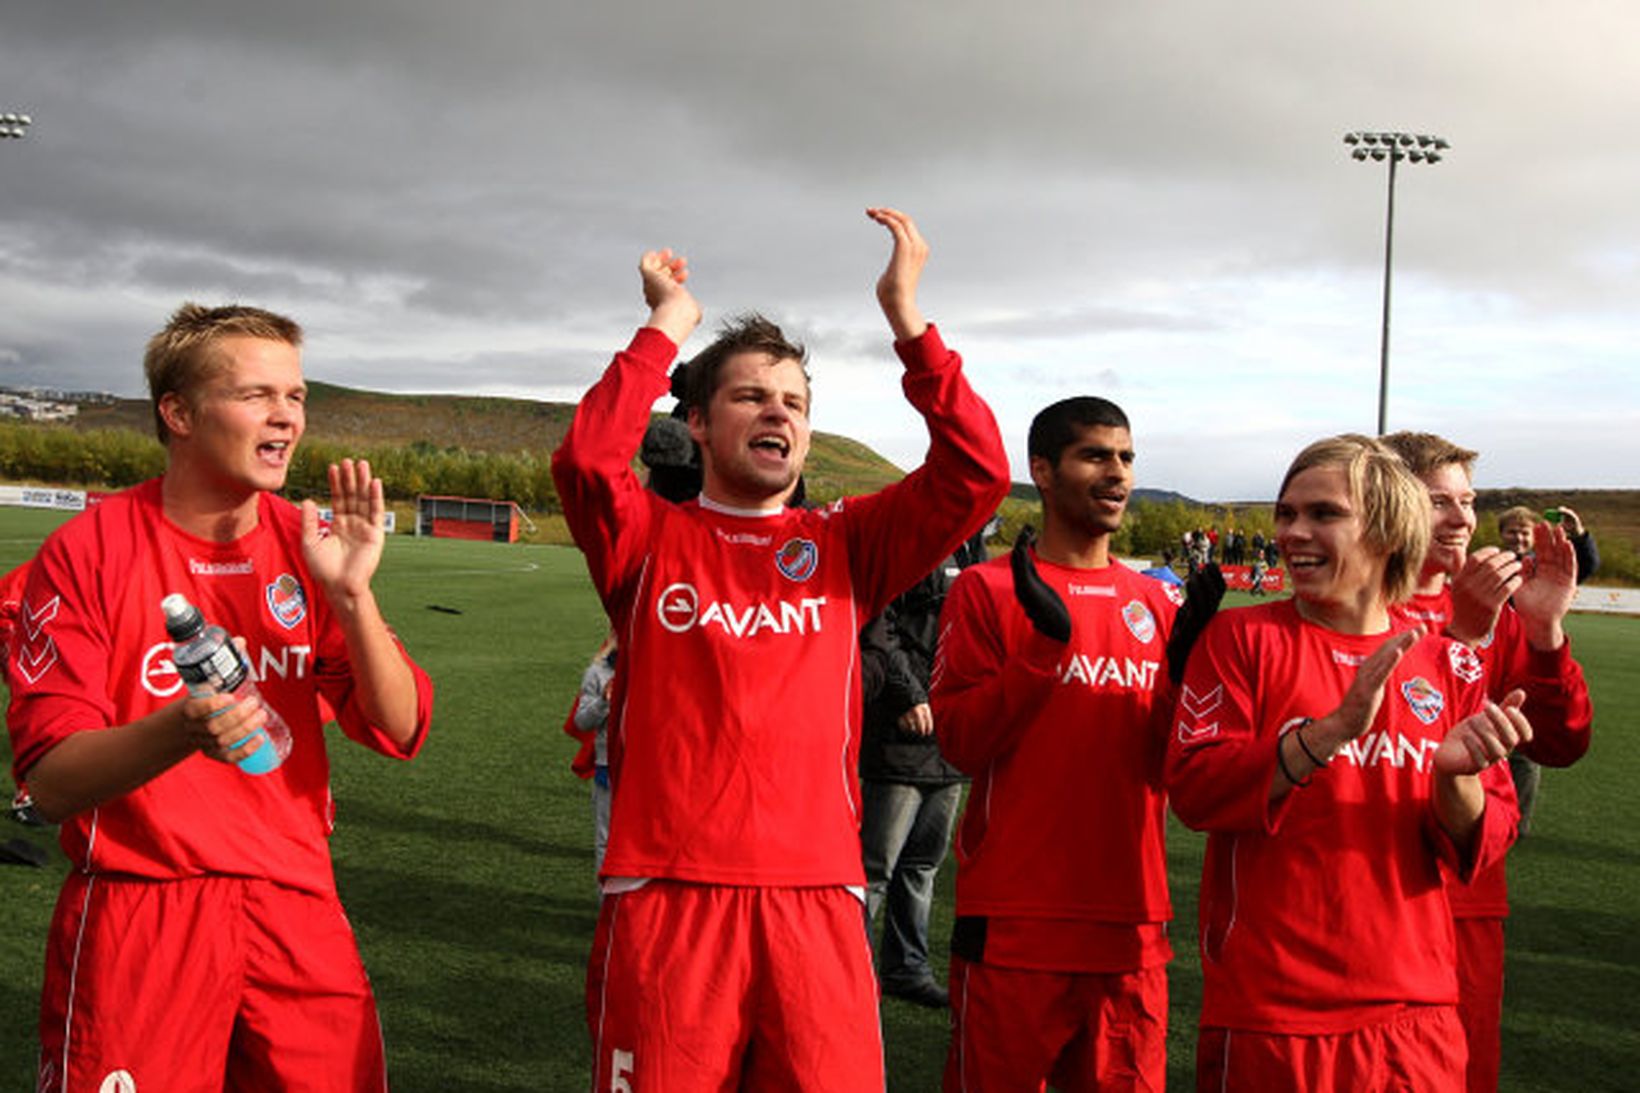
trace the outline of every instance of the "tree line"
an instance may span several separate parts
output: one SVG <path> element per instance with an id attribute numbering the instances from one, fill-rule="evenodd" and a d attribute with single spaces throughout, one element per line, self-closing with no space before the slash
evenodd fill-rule
<path id="1" fill-rule="evenodd" d="M 543 452 L 476 453 L 419 442 L 408 445 L 365 447 L 309 438 L 297 448 L 287 480 L 286 494 L 294 498 L 327 496 L 327 465 L 344 457 L 368 458 L 391 500 L 409 500 L 428 494 L 515 501 L 526 509 L 541 512 L 557 512 L 557 497 L 550 473 L 549 456 Z M 153 437 L 125 429 L 86 430 L 15 423 L 0 423 L 0 479 L 31 480 L 67 485 L 124 488 L 164 472 L 165 449 Z"/>
<path id="2" fill-rule="evenodd" d="M 514 501 L 529 512 L 554 514 L 560 511 L 548 454 L 526 451 L 507 453 L 474 452 L 418 441 L 408 445 L 361 446 L 308 437 L 298 446 L 287 481 L 286 495 L 295 498 L 328 496 L 327 465 L 344 457 L 367 458 L 382 479 L 389 500 L 412 501 L 420 495 L 443 495 Z M 64 426 L 0 422 L 0 479 L 119 489 L 159 475 L 165 467 L 164 449 L 153 436 L 128 429 L 77 430 Z M 1112 536 L 1112 548 L 1119 556 L 1160 558 L 1166 549 L 1179 557 L 1182 534 L 1197 529 L 1217 528 L 1221 535 L 1233 527 L 1248 537 L 1274 534 L 1270 505 L 1204 505 L 1173 499 L 1165 501 L 1134 501 L 1121 528 Z M 1640 584 L 1640 559 L 1631 543 L 1618 536 L 1598 537 L 1602 559 L 1598 580 L 1605 583 Z M 1021 525 L 1040 524 L 1040 504 L 1011 498 L 1000 512 L 1002 526 L 991 546 L 1011 544 Z M 1496 544 L 1498 540 L 1493 520 L 1482 518 L 1474 545 Z M 811 490 L 810 501 L 828 503 L 844 491 L 828 487 Z"/>

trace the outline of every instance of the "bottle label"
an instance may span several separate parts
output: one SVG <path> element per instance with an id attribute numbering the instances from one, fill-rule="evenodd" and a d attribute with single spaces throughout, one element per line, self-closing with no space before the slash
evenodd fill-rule
<path id="1" fill-rule="evenodd" d="M 247 667 L 237 648 L 230 643 L 223 643 L 213 650 L 203 660 L 196 662 L 178 662 L 176 666 L 179 674 L 192 692 L 234 693 L 247 678 Z"/>

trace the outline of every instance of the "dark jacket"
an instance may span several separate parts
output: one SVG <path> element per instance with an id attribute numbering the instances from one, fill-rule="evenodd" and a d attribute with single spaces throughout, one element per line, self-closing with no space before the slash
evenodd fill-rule
<path id="1" fill-rule="evenodd" d="M 860 773 L 864 780 L 925 785 L 945 785 L 965 780 L 965 776 L 941 757 L 935 735 L 921 736 L 899 728 L 898 717 L 915 706 L 928 702 L 928 685 L 938 637 L 940 611 L 951 584 L 960 569 L 986 557 L 977 535 L 941 566 L 895 600 L 861 632 L 862 691 L 864 702 Z"/>

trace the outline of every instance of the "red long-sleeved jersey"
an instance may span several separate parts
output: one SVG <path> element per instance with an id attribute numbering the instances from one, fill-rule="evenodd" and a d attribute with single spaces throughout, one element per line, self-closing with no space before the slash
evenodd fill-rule
<path id="1" fill-rule="evenodd" d="M 255 777 L 196 753 L 133 791 L 73 816 L 61 826 L 62 848 L 79 871 L 162 879 L 213 874 L 257 877 L 320 893 L 335 892 L 328 848 L 332 811 L 320 700 L 337 712 L 346 735 L 384 754 L 409 758 L 419 749 L 431 719 L 432 685 L 425 673 L 408 659 L 417 687 L 417 733 L 402 749 L 349 704 L 352 683 L 344 636 L 302 559 L 299 510 L 281 498 L 260 495 L 257 528 L 229 544 L 195 538 L 164 517 L 159 478 L 107 498 L 59 528 L 40 549 L 25 588 L 9 669 L 14 774 L 21 781 L 41 756 L 74 732 L 128 724 L 178 700 L 186 691 L 173 663 L 160 602 L 167 593 L 184 593 L 209 621 L 246 640 L 248 657 L 264 698 L 283 715 L 293 732 L 292 754 L 275 772 Z"/>
<path id="2" fill-rule="evenodd" d="M 1519 750 L 1534 761 L 1550 767 L 1567 767 L 1585 755 L 1591 741 L 1593 709 L 1581 667 L 1571 654 L 1570 638 L 1557 650 L 1546 652 L 1533 649 L 1527 640 L 1523 622 L 1513 607 L 1505 604 L 1492 634 L 1474 648 L 1485 668 L 1488 696 L 1497 701 L 1518 687 L 1527 693 L 1523 711 L 1533 728 L 1533 739 Z M 1449 896 L 1455 918 L 1502 918 L 1508 915 L 1507 867 L 1505 858 L 1479 873 L 1470 885 L 1451 885 Z M 1438 593 L 1416 596 L 1391 610 L 1435 633 L 1443 632 L 1452 617 L 1452 600 L 1449 586 Z"/>
<path id="3" fill-rule="evenodd" d="M 605 877 L 661 877 L 705 883 L 753 885 L 860 885 L 864 880 L 858 839 L 859 629 L 897 594 L 929 572 L 992 513 L 1007 489 L 1007 459 L 992 415 L 963 378 L 959 361 L 931 326 L 923 337 L 895 346 L 906 366 L 903 390 L 930 426 L 931 446 L 925 465 L 881 492 L 816 509 L 750 515 L 696 502 L 675 505 L 642 488 L 630 467 L 677 348 L 657 330 L 642 328 L 580 403 L 569 433 L 552 460 L 554 477 L 569 525 L 621 642 L 621 669 L 615 676 L 610 756 L 614 795 Z"/>
<path id="4" fill-rule="evenodd" d="M 1070 568 L 1036 560 L 1038 574 L 1063 598 L 1074 624 L 1069 646 L 1040 636 L 1016 601 L 1008 557 L 963 571 L 946 600 L 930 694 L 936 732 L 946 758 L 975 779 L 958 835 L 957 915 L 990 918 L 986 961 L 1011 966 L 1066 971 L 1128 971 L 1168 959 L 1164 925 L 1171 917 L 1165 862 L 1165 801 L 1160 780 L 1170 700 L 1164 649 L 1178 608 L 1171 589 L 1116 562 L 1099 569 Z"/>
<path id="5" fill-rule="evenodd" d="M 1327 767 L 1274 803 L 1269 798 L 1281 734 L 1335 710 L 1363 660 L 1407 623 L 1396 619 L 1384 635 L 1345 635 L 1302 621 L 1292 600 L 1219 613 L 1193 651 L 1178 700 L 1176 725 L 1169 737 L 1166 782 L 1173 808 L 1188 826 L 1210 832 L 1201 892 L 1201 944 L 1204 974 L 1202 1025 L 1292 1034 L 1338 1034 L 1387 1017 L 1408 1004 L 1456 1004 L 1455 944 L 1443 868 L 1467 878 L 1501 858 L 1513 838 L 1518 812 L 1506 765 L 1498 763 L 1481 774 L 1487 802 L 1468 853 L 1461 853 L 1435 819 L 1432 754 L 1452 726 L 1481 707 L 1485 697 L 1482 665 L 1466 645 L 1428 635 L 1403 657 L 1386 684 L 1383 702 L 1369 730 L 1335 755 Z"/>

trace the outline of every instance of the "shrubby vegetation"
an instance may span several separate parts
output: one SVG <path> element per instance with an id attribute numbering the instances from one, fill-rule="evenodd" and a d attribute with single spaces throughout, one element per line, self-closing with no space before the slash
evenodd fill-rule
<path id="1" fill-rule="evenodd" d="M 1225 506 L 1192 504 L 1175 499 L 1166 501 L 1132 500 L 1122 526 L 1112 538 L 1112 549 L 1118 556 L 1160 559 L 1164 550 L 1170 550 L 1179 561 L 1183 532 L 1216 527 L 1222 534 L 1234 526 L 1251 540 L 1256 531 L 1268 538 L 1274 532 L 1270 506 Z M 1040 502 L 1011 499 L 1004 502 L 1001 510 L 1002 528 L 991 547 L 1011 545 L 1021 526 L 1028 524 L 1041 528 Z"/>
<path id="2" fill-rule="evenodd" d="M 326 465 L 346 456 L 367 458 L 382 479 L 390 499 L 409 500 L 425 493 L 514 501 L 533 511 L 554 511 L 558 505 L 546 453 L 473 453 L 418 443 L 406 446 L 347 447 L 328 441 L 308 438 L 297 450 L 285 492 L 295 498 L 327 494 Z M 164 467 L 164 449 L 150 436 L 123 429 L 77 431 L 69 428 L 0 423 L 0 478 L 119 489 L 160 474 Z"/>
<path id="3" fill-rule="evenodd" d="M 294 499 L 327 495 L 326 465 L 345 456 L 368 458 L 383 480 L 390 500 L 402 507 L 421 495 L 447 495 L 513 501 L 538 516 L 560 511 L 545 451 L 476 452 L 419 441 L 406 445 L 347 445 L 309 435 L 296 452 L 286 493 Z M 76 429 L 64 426 L 0 422 L 0 480 L 37 482 L 52 485 L 119 489 L 160 474 L 164 466 L 164 450 L 151 435 L 126 428 Z M 1182 532 L 1199 528 L 1239 529 L 1250 538 L 1257 531 L 1269 538 L 1274 526 L 1269 505 L 1205 505 L 1176 500 L 1134 501 L 1112 545 L 1119 556 L 1158 559 L 1166 549 L 1178 554 Z M 1585 507 L 1581 510 L 1595 531 L 1602 559 L 1596 583 L 1640 585 L 1640 555 L 1624 529 L 1633 527 L 1632 501 L 1609 502 L 1605 515 Z M 810 483 L 810 500 L 822 503 L 877 484 L 862 485 L 866 472 L 831 466 L 818 467 Z M 1034 499 L 1009 498 L 1001 507 L 1002 527 L 990 548 L 1006 549 L 1025 522 L 1040 527 L 1040 504 Z M 1478 545 L 1497 543 L 1494 508 L 1518 502 L 1518 491 L 1483 494 L 1486 506 L 1475 541 Z M 544 520 L 531 540 L 568 543 L 560 521 Z"/>

